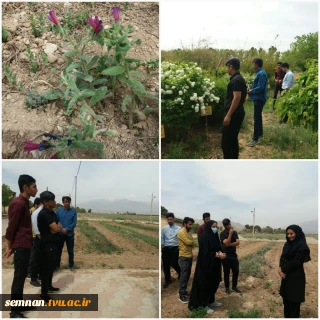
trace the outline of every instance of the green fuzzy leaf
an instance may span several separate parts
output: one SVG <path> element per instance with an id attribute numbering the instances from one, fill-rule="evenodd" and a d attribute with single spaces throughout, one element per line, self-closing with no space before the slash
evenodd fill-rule
<path id="1" fill-rule="evenodd" d="M 126 40 L 124 41 L 120 44 L 116 46 L 116 50 L 115 48 L 116 53 L 127 53 L 130 49 L 131 45 L 130 47 L 130 42 Z"/>
<path id="2" fill-rule="evenodd" d="M 122 82 L 126 84 L 128 83 L 128 79 L 122 74 L 123 75 L 118 75 L 117 78 Z"/>
<path id="3" fill-rule="evenodd" d="M 105 78 L 103 79 L 98 79 L 93 82 L 93 85 L 99 85 L 108 83 L 109 81 L 109 80 Z"/>
<path id="4" fill-rule="evenodd" d="M 66 68 L 66 72 L 69 72 L 74 70 L 75 69 L 76 69 L 81 66 L 81 62 L 75 62 L 71 64 Z"/>
<path id="5" fill-rule="evenodd" d="M 77 77 L 81 79 L 86 81 L 91 82 L 93 81 L 93 77 L 89 75 L 87 75 L 81 72 L 77 71 L 76 72 L 75 70 L 74 75 Z"/>
<path id="6" fill-rule="evenodd" d="M 128 104 L 132 102 L 132 96 L 126 96 L 123 101 L 122 103 L 121 110 L 124 112 L 126 112 L 126 108 Z"/>
<path id="7" fill-rule="evenodd" d="M 124 61 L 128 63 L 139 62 L 140 62 L 140 59 L 132 58 L 125 58 Z"/>
<path id="8" fill-rule="evenodd" d="M 90 100 L 89 105 L 92 106 L 104 98 L 108 90 L 107 87 L 103 86 L 96 90 L 95 94 L 94 95 Z"/>
<path id="9" fill-rule="evenodd" d="M 95 136 L 100 134 L 103 135 L 110 136 L 114 136 L 118 133 L 114 130 L 102 129 L 100 129 L 95 132 Z"/>
<path id="10" fill-rule="evenodd" d="M 137 40 L 133 42 L 138 45 L 139 45 L 143 42 L 139 39 L 138 38 Z"/>
<path id="11" fill-rule="evenodd" d="M 85 91 L 81 91 L 81 95 L 78 100 L 81 99 L 83 99 L 94 96 L 95 95 L 95 91 L 89 90 L 83 90 Z"/>
<path id="12" fill-rule="evenodd" d="M 134 89 L 139 91 L 144 92 L 145 90 L 144 86 L 138 81 L 136 80 L 131 79 L 129 80 L 128 81 L 128 85 Z"/>
<path id="13" fill-rule="evenodd" d="M 98 61 L 99 57 L 100 56 L 94 56 L 86 66 L 86 69 L 89 70 L 93 67 L 94 64 Z"/>
<path id="14" fill-rule="evenodd" d="M 135 76 L 133 77 L 138 77 L 144 79 L 145 79 L 145 76 L 142 74 L 136 71 L 130 71 L 130 75 Z"/>
<path id="15" fill-rule="evenodd" d="M 60 90 L 56 89 L 54 89 L 43 93 L 43 97 L 48 100 L 55 100 L 61 98 L 63 94 Z"/>
<path id="16" fill-rule="evenodd" d="M 125 67 L 118 65 L 120 66 L 116 66 L 110 67 L 102 71 L 102 74 L 105 75 L 113 76 L 123 74 L 125 71 L 126 70 Z"/>
<path id="17" fill-rule="evenodd" d="M 77 54 L 77 51 L 73 50 L 74 51 L 71 51 L 64 53 L 64 56 L 69 57 L 71 57 Z"/>
<path id="18" fill-rule="evenodd" d="M 120 43 L 127 38 L 127 35 L 125 35 L 123 36 L 118 39 L 118 43 Z"/>
<path id="19" fill-rule="evenodd" d="M 86 55 L 83 55 L 79 58 L 82 58 L 80 59 L 88 63 L 90 61 L 90 57 Z"/>

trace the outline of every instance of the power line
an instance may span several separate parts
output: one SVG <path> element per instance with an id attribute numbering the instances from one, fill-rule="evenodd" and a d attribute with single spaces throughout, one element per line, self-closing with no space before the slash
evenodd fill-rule
<path id="1" fill-rule="evenodd" d="M 80 162 L 78 170 L 77 175 L 78 176 L 80 170 L 81 164 L 81 160 Z"/>

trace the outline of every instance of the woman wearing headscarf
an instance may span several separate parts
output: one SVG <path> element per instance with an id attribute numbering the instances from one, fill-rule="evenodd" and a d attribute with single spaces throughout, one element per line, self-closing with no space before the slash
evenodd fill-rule
<path id="1" fill-rule="evenodd" d="M 306 279 L 303 264 L 311 260 L 310 255 L 310 250 L 306 242 L 305 234 L 303 232 L 300 226 L 296 225 L 289 225 L 286 230 L 286 240 L 280 260 L 279 274 L 282 279 L 281 281 L 280 294 L 283 298 L 284 310 L 284 318 L 300 318 L 300 304 L 305 301 L 305 285 Z"/>
<path id="2" fill-rule="evenodd" d="M 211 308 L 217 306 L 221 306 L 221 303 L 215 301 L 215 294 L 219 286 L 219 284 L 222 280 L 221 275 L 221 259 L 223 259 L 227 256 L 221 252 L 221 246 L 218 234 L 217 223 L 216 221 L 210 220 L 206 225 L 203 231 L 200 241 L 196 267 L 188 306 L 190 310 L 201 308 L 205 308 L 208 314 L 214 312 Z"/>

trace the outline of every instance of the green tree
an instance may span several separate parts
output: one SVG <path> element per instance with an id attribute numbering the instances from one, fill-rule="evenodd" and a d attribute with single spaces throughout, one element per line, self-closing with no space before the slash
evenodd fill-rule
<path id="1" fill-rule="evenodd" d="M 165 207 L 161 206 L 161 215 L 164 216 L 168 213 L 168 211 Z"/>
<path id="2" fill-rule="evenodd" d="M 16 194 L 15 192 L 11 190 L 9 186 L 5 184 L 2 184 L 2 201 L 3 213 L 5 213 L 6 215 L 5 207 L 7 207 L 14 198 Z"/>
<path id="3" fill-rule="evenodd" d="M 290 46 L 290 50 L 283 53 L 282 58 L 283 62 L 288 62 L 290 66 L 295 66 L 304 71 L 306 70 L 305 62 L 309 59 L 318 59 L 318 31 L 313 33 L 305 34 L 301 36 L 296 36 L 294 41 Z"/>
<path id="4" fill-rule="evenodd" d="M 91 209 L 90 210 L 89 208 L 88 213 L 91 213 Z"/>

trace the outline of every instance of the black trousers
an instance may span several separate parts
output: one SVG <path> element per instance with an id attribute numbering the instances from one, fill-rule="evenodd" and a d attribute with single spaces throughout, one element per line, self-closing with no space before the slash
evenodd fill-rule
<path id="1" fill-rule="evenodd" d="M 224 159 L 238 159 L 239 157 L 239 146 L 238 137 L 243 120 L 244 120 L 245 114 L 244 112 L 236 112 L 232 114 L 231 119 L 229 126 L 223 126 L 222 131 L 222 139 L 221 146 L 223 151 Z"/>
<path id="2" fill-rule="evenodd" d="M 41 243 L 41 256 L 42 262 L 41 260 L 42 268 L 41 290 L 41 295 L 47 295 L 48 293 L 48 288 L 53 285 L 52 284 L 52 279 L 54 270 L 56 266 L 56 261 L 58 249 L 57 248 L 57 244 L 51 242 L 47 243 Z"/>
<path id="3" fill-rule="evenodd" d="M 274 93 L 273 102 L 273 106 L 274 108 L 275 104 L 279 91 L 280 92 L 280 96 L 283 89 L 282 88 L 282 87 L 275 86 Z"/>
<path id="4" fill-rule="evenodd" d="M 179 293 L 180 295 L 184 295 L 186 293 L 187 289 L 187 285 L 191 274 L 192 262 L 192 258 L 189 258 L 180 256 L 180 267 L 181 271 L 180 278 L 180 288 Z"/>
<path id="5" fill-rule="evenodd" d="M 24 284 L 26 278 L 28 274 L 28 268 L 30 257 L 30 255 L 31 249 L 19 248 L 15 248 L 13 249 L 14 257 L 14 276 L 11 289 L 11 299 L 20 300 L 24 299 L 23 298 L 23 294 Z M 11 307 L 11 311 L 16 312 L 22 309 L 20 308 L 22 307 Z"/>
<path id="6" fill-rule="evenodd" d="M 173 247 L 163 247 L 162 252 L 163 268 L 166 282 L 170 281 L 171 279 L 170 267 L 171 267 L 180 275 L 181 270 L 178 262 L 179 256 L 179 248 L 180 247 L 177 246 Z"/>
<path id="7" fill-rule="evenodd" d="M 213 287 L 213 293 L 210 298 L 209 300 L 209 304 L 213 303 L 215 300 L 215 295 L 219 287 L 219 284 Z"/>
<path id="8" fill-rule="evenodd" d="M 37 280 L 39 275 L 40 275 L 41 265 L 41 245 L 39 237 L 35 236 L 37 237 L 33 238 L 33 245 L 31 250 L 31 254 L 29 264 L 28 274 L 32 275 L 31 276 L 31 280 Z"/>
<path id="9" fill-rule="evenodd" d="M 283 299 L 284 309 L 284 317 L 287 318 L 300 318 L 300 309 L 301 303 L 299 303 L 288 301 Z"/>
<path id="10" fill-rule="evenodd" d="M 237 287 L 239 272 L 239 262 L 237 258 L 237 257 L 228 258 L 228 257 L 222 261 L 224 273 L 224 278 L 225 288 L 229 288 L 230 284 L 230 270 L 232 270 L 232 287 Z"/>

